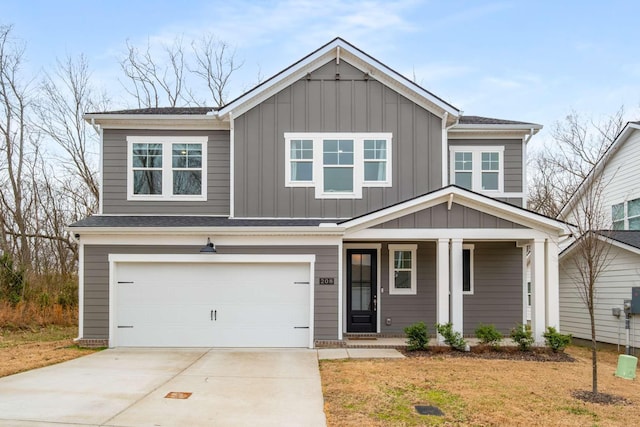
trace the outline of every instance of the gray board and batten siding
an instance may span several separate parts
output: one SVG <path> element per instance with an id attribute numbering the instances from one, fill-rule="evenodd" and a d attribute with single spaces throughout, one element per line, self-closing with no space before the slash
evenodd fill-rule
<path id="1" fill-rule="evenodd" d="M 84 330 L 80 332 L 82 339 L 108 339 L 109 327 L 109 271 L 108 254 L 197 254 L 201 248 L 200 246 L 175 246 L 85 245 L 84 252 Z M 338 290 L 337 279 L 334 286 L 318 285 L 318 277 L 338 277 L 338 246 L 271 246 L 267 247 L 255 246 L 217 246 L 218 254 L 316 254 L 315 266 L 314 319 L 315 339 L 326 340 L 337 340 L 338 322 Z"/>
<path id="2" fill-rule="evenodd" d="M 437 189 L 442 186 L 442 134 L 441 119 L 393 90 L 344 61 L 331 61 L 236 118 L 234 122 L 234 175 L 235 217 L 349 218 L 364 214 Z M 363 198 L 354 200 L 316 199 L 314 188 L 285 188 L 285 132 L 392 132 L 392 187 L 380 188 L 363 188 Z"/>
<path id="3" fill-rule="evenodd" d="M 504 146 L 504 192 L 511 193 L 523 193 L 523 143 L 522 139 L 449 139 L 448 142 L 449 147 L 460 146 Z M 496 199 L 521 207 L 523 202 L 522 198 L 502 198 L 496 197 Z M 449 166 L 451 161 L 450 156 L 448 152 Z"/>
<path id="4" fill-rule="evenodd" d="M 206 131 L 128 130 L 104 129 L 103 137 L 103 214 L 153 214 L 212 215 L 230 215 L 230 146 L 229 131 Z M 127 200 L 127 136 L 208 136 L 207 157 L 207 201 L 137 201 Z"/>
<path id="5" fill-rule="evenodd" d="M 517 323 L 522 323 L 523 284 L 522 249 L 517 247 L 514 242 L 465 242 L 465 244 L 474 244 L 474 294 L 463 295 L 464 335 L 472 337 L 480 323 L 495 325 L 498 330 L 506 336 Z M 381 333 L 402 333 L 404 327 L 423 320 L 431 333 L 435 333 L 436 311 L 436 279 L 437 263 L 435 242 L 419 242 L 417 250 L 417 295 L 390 295 L 388 291 L 389 287 L 389 258 L 388 245 L 384 244 L 381 249 L 380 284 L 385 290 L 381 295 Z M 391 318 L 391 327 L 385 324 L 386 318 Z"/>
<path id="6" fill-rule="evenodd" d="M 409 214 L 377 225 L 371 228 L 391 229 L 412 228 L 424 228 L 428 229 L 445 228 L 467 228 L 482 229 L 486 228 L 495 229 L 504 229 L 527 228 L 519 224 L 468 207 L 453 203 L 450 210 L 447 203 L 442 203 L 415 213 Z"/>

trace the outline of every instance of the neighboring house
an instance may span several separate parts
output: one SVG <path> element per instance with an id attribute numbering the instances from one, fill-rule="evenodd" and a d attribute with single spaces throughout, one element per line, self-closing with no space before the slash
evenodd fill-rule
<path id="1" fill-rule="evenodd" d="M 454 329 L 471 335 L 479 323 L 492 323 L 505 333 L 526 319 L 525 246 L 532 246 L 533 330 L 539 342 L 546 325 L 559 325 L 557 246 L 563 223 L 526 210 L 526 144 L 542 127 L 536 124 L 462 115 L 461 111 L 338 37 L 220 109 L 194 108 L 163 108 L 86 114 L 102 134 L 100 213 L 70 226 L 80 246 L 80 342 L 113 346 L 313 347 L 316 342 L 342 340 L 346 333 L 400 334 L 407 325 L 421 320 L 429 324 L 452 322 Z"/>
<path id="2" fill-rule="evenodd" d="M 610 228 L 612 231 L 601 231 L 598 238 L 609 245 L 605 270 L 598 280 L 596 287 L 596 299 L 595 320 L 597 341 L 622 345 L 626 344 L 624 312 L 618 316 L 613 314 L 615 308 L 623 309 L 624 300 L 631 299 L 631 287 L 640 287 L 640 181 L 637 176 L 640 169 L 640 122 L 630 122 L 624 128 L 611 145 L 603 157 L 561 212 L 559 217 L 567 219 L 569 223 L 579 221 L 581 200 L 595 188 L 602 187 L 601 195 L 598 200 L 603 210 L 604 223 L 601 228 Z M 575 242 L 560 253 L 560 326 L 563 332 L 570 333 L 576 338 L 591 339 L 590 322 L 586 306 L 579 294 L 575 279 L 577 271 L 573 262 Z M 631 320 L 632 347 L 640 347 L 640 316 L 634 315 Z"/>

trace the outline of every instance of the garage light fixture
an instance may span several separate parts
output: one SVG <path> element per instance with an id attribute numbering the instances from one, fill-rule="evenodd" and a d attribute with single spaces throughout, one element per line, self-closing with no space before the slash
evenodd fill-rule
<path id="1" fill-rule="evenodd" d="M 207 242 L 205 246 L 202 248 L 200 250 L 201 253 L 216 253 L 217 251 L 214 244 L 210 240 L 210 238 L 207 238 Z"/>

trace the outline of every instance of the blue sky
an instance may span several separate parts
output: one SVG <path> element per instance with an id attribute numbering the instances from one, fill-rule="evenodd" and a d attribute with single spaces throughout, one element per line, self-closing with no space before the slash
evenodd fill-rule
<path id="1" fill-rule="evenodd" d="M 135 45 L 169 42 L 181 34 L 187 41 L 209 31 L 235 46 L 237 58 L 245 61 L 242 69 L 236 73 L 231 90 L 232 99 L 255 83 L 259 76 L 269 77 L 335 37 L 340 36 L 410 78 L 470 115 L 479 115 L 542 123 L 546 129 L 534 141 L 537 147 L 549 140 L 549 129 L 572 110 L 597 120 L 611 114 L 624 104 L 628 119 L 640 119 L 640 24 L 640 1 L 484 1 L 428 0 L 224 1 L 139 1 L 135 0 L 83 1 L 3 0 L 0 24 L 14 24 L 14 35 L 25 41 L 29 70 L 34 73 L 52 66 L 57 58 L 83 53 L 87 56 L 96 82 L 112 94 L 115 107 L 126 107 L 122 92 L 118 59 L 122 57 L 127 39 Z"/>

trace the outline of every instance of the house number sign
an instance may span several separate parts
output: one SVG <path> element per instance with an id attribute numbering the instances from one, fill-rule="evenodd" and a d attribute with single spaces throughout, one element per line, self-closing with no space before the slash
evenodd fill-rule
<path id="1" fill-rule="evenodd" d="M 319 279 L 319 285 L 334 285 L 335 283 L 335 278 L 321 277 Z"/>

